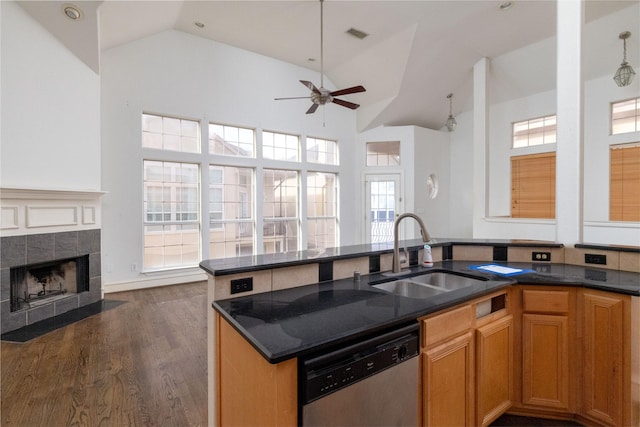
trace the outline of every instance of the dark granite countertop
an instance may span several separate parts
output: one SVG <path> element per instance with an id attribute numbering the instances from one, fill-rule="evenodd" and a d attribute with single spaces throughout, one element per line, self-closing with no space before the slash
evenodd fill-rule
<path id="1" fill-rule="evenodd" d="M 306 250 L 294 252 L 235 257 L 231 258 L 203 260 L 200 264 L 201 268 L 211 275 L 217 276 L 298 265 L 315 261 L 320 262 L 326 262 L 338 259 L 346 259 L 393 252 L 393 242 L 387 242 L 378 244 L 362 244 L 325 249 L 321 251 L 313 250 Z M 555 242 L 534 240 L 481 239 L 434 238 L 428 244 L 433 247 L 457 245 L 485 246 L 544 247 L 563 247 L 563 245 Z M 400 248 L 419 249 L 426 243 L 420 239 L 413 239 L 400 242 Z"/>
<path id="2" fill-rule="evenodd" d="M 371 284 L 394 279 L 377 274 L 364 275 L 359 282 L 350 278 L 213 302 L 213 307 L 228 321 L 271 363 L 275 363 L 325 350 L 352 340 L 375 334 L 406 323 L 415 322 L 417 318 L 470 300 L 517 283 L 574 286 L 578 286 L 640 296 L 640 274 L 636 273 L 560 264 L 500 263 L 457 261 L 446 261 L 433 264 L 433 268 L 415 266 L 410 269 L 416 274 L 442 270 L 474 275 L 486 279 L 482 284 L 436 295 L 425 299 L 415 299 L 398 296 L 373 288 Z M 507 277 L 470 268 L 471 266 L 495 264 L 532 271 L 521 275 Z"/>

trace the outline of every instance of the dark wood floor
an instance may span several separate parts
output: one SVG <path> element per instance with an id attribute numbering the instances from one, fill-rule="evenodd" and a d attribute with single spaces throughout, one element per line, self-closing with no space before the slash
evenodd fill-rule
<path id="1" fill-rule="evenodd" d="M 192 284 L 172 286 L 137 291 L 107 294 L 106 299 L 120 300 L 126 303 L 24 343 L 1 342 L 1 426 L 72 426 L 205 426 L 207 418 L 206 282 Z"/>
<path id="2" fill-rule="evenodd" d="M 207 422 L 207 403 L 206 294 L 206 282 L 197 283 L 118 293 L 107 294 L 106 299 L 126 302 L 118 306 L 24 343 L 1 342 L 1 426 L 50 426 L 204 426 Z M 494 426 L 573 426 L 578 424 L 559 421 L 532 419 L 506 415 L 495 421 Z"/>

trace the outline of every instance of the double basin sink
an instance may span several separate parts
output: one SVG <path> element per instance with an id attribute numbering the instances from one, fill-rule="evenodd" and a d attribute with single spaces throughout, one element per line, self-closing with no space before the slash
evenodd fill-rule
<path id="1" fill-rule="evenodd" d="M 431 297 L 440 294 L 485 283 L 488 279 L 477 277 L 472 277 L 456 273 L 450 272 L 437 271 L 399 279 L 372 285 L 372 287 L 397 295 L 411 298 L 422 299 Z"/>

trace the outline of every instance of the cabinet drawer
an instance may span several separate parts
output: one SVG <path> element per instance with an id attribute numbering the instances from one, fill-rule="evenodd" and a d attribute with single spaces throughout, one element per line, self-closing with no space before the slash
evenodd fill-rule
<path id="1" fill-rule="evenodd" d="M 470 329 L 475 316 L 470 305 L 467 305 L 436 316 L 422 320 L 422 340 L 423 346 L 428 347 L 446 339 L 454 337 Z"/>
<path id="2" fill-rule="evenodd" d="M 534 290 L 523 290 L 523 311 L 528 312 L 559 313 L 566 313 L 569 311 L 570 299 L 569 291 L 556 291 Z"/>

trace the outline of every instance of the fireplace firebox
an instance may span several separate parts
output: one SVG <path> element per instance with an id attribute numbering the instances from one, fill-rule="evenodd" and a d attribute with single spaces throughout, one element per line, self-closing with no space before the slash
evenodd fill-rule
<path id="1" fill-rule="evenodd" d="M 69 295 L 89 291 L 89 255 L 79 257 L 52 261 L 30 265 L 18 266 L 10 269 L 10 291 L 11 301 L 10 308 L 12 312 L 36 307 L 40 305 L 49 303 Z"/>

